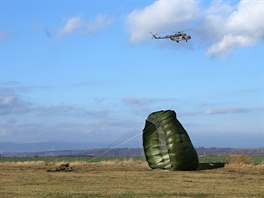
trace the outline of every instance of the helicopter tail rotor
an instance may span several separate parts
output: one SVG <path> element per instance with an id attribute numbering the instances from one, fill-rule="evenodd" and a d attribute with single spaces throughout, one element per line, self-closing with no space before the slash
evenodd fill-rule
<path id="1" fill-rule="evenodd" d="M 151 32 L 149 33 L 152 35 L 152 39 L 156 38 L 155 39 L 158 37 L 156 37 L 157 35 L 158 34 L 154 34 Z"/>

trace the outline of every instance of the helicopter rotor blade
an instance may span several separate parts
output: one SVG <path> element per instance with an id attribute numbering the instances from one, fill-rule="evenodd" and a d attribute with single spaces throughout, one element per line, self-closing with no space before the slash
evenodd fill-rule
<path id="1" fill-rule="evenodd" d="M 188 28 L 190 29 L 186 29 L 181 31 L 173 32 L 176 33 L 181 33 L 194 29 L 192 28 Z"/>

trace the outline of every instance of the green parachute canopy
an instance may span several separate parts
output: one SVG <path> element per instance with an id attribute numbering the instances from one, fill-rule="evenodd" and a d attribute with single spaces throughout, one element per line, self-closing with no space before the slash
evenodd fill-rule
<path id="1" fill-rule="evenodd" d="M 196 152 L 186 131 L 176 117 L 176 113 L 170 109 L 165 111 L 160 111 L 151 113 L 147 118 L 145 126 L 143 130 L 143 145 L 146 158 L 149 165 L 152 169 L 179 170 L 196 170 L 199 164 L 197 152 Z"/>

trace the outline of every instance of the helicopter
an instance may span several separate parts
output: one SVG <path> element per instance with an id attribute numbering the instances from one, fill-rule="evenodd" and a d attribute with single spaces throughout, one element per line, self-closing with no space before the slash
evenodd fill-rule
<path id="1" fill-rule="evenodd" d="M 184 31 L 181 31 L 176 33 L 175 34 L 163 36 L 157 36 L 157 34 L 153 34 L 151 31 L 150 33 L 153 37 L 151 38 L 158 39 L 171 39 L 172 41 L 176 41 L 178 44 L 180 40 L 181 41 L 185 40 L 187 42 L 190 38 L 191 40 L 191 36 L 185 33 L 182 32 Z"/>

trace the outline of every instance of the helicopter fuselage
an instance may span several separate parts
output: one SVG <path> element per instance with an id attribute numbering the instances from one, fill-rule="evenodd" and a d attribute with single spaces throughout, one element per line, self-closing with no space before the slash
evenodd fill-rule
<path id="1" fill-rule="evenodd" d="M 153 36 L 153 38 L 158 39 L 169 39 L 173 41 L 176 41 L 178 43 L 180 41 L 185 40 L 187 42 L 190 38 L 191 40 L 191 36 L 184 33 L 178 33 L 171 35 L 161 36 L 157 36 L 151 33 Z"/>
<path id="2" fill-rule="evenodd" d="M 173 41 L 174 41 L 178 42 L 183 40 L 187 41 L 187 40 L 191 39 L 190 35 L 173 35 L 169 37 L 171 38 L 170 39 Z"/>

